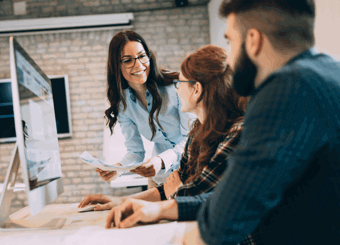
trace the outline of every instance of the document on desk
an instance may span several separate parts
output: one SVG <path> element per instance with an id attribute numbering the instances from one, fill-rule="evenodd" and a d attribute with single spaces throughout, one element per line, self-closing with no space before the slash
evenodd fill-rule
<path id="1" fill-rule="evenodd" d="M 126 166 L 115 166 L 108 164 L 104 162 L 99 159 L 95 158 L 90 154 L 86 151 L 84 151 L 80 156 L 79 154 L 79 158 L 90 165 L 96 168 L 98 168 L 104 171 L 111 171 L 128 172 L 142 165 L 144 163 L 139 163 Z"/>

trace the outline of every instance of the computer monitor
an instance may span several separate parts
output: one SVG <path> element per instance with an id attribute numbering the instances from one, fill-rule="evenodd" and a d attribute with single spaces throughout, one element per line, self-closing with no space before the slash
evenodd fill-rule
<path id="1" fill-rule="evenodd" d="M 21 166 L 30 210 L 32 215 L 37 214 L 43 207 L 57 198 L 63 191 L 61 165 L 55 117 L 52 94 L 52 89 L 50 80 L 13 37 L 10 37 L 10 61 L 13 103 L 13 108 L 15 121 L 16 139 L 16 150 Z M 11 161 L 15 158 L 15 151 Z M 7 173 L 6 181 L 8 178 L 9 173 Z M 2 196 L 1 202 L 5 201 Z"/>

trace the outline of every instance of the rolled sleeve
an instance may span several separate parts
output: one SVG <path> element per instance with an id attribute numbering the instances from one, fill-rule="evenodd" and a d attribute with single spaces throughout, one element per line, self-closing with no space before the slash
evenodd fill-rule
<path id="1" fill-rule="evenodd" d="M 183 152 L 177 151 L 174 149 L 170 149 L 163 152 L 158 155 L 163 161 L 164 162 L 165 170 L 164 172 L 168 172 L 171 169 L 175 170 L 174 169 L 178 168 L 178 164 L 179 158 Z"/>
<path id="2" fill-rule="evenodd" d="M 178 220 L 181 221 L 185 221 L 196 220 L 197 213 L 200 208 L 202 204 L 208 200 L 212 194 L 213 193 L 205 193 L 200 195 L 194 196 L 180 197 L 176 197 L 175 199 L 178 205 Z"/>

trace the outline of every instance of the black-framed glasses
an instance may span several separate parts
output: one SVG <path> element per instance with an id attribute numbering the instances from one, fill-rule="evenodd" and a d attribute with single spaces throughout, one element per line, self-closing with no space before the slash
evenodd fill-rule
<path id="1" fill-rule="evenodd" d="M 180 83 L 183 82 L 188 82 L 194 84 L 196 83 L 196 81 L 192 81 L 188 80 L 188 81 L 177 80 L 173 80 L 174 84 L 174 85 L 176 88 L 177 89 L 178 88 Z"/>
<path id="2" fill-rule="evenodd" d="M 132 68 L 134 66 L 137 59 L 142 63 L 146 63 L 150 61 L 149 57 L 147 53 L 144 53 L 135 58 L 129 57 L 124 57 L 121 61 L 122 65 L 126 68 Z"/>

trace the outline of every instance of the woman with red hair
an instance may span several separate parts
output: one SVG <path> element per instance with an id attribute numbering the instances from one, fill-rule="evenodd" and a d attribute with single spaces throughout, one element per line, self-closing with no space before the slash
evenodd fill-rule
<path id="1" fill-rule="evenodd" d="M 233 148 L 237 143 L 241 132 L 243 115 L 245 110 L 246 98 L 240 97 L 232 87 L 230 79 L 230 70 L 226 60 L 227 56 L 224 49 L 216 46 L 208 45 L 199 49 L 184 60 L 181 66 L 180 80 L 174 81 L 177 88 L 177 92 L 182 104 L 181 112 L 189 112 L 194 113 L 197 117 L 190 132 L 181 160 L 179 170 L 171 174 L 167 179 L 166 183 L 157 187 L 162 196 L 162 200 L 179 196 L 192 196 L 211 191 L 214 189 L 219 179 L 227 166 L 227 158 L 231 153 Z"/>

